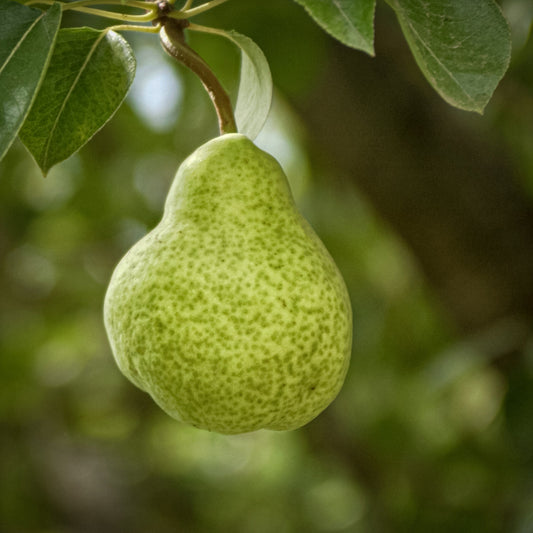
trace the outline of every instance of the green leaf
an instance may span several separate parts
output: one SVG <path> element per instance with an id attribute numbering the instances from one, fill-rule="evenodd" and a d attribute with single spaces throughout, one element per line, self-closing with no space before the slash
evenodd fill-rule
<path id="1" fill-rule="evenodd" d="M 69 157 L 88 141 L 111 117 L 123 101 L 134 77 L 135 61 L 132 50 L 124 39 L 114 31 L 99 31 L 87 28 L 60 29 L 49 68 L 35 102 L 20 132 L 20 137 L 34 158 L 44 174 L 55 164 Z"/>
<path id="2" fill-rule="evenodd" d="M 44 76 L 52 51 L 61 20 L 61 6 L 55 3 L 47 12 L 27 7 L 15 2 L 0 0 L 0 92 L 2 103 L 0 118 L 0 159 L 6 153 L 19 131 L 27 115 Z"/>
<path id="3" fill-rule="evenodd" d="M 374 24 L 375 0 L 295 0 L 302 5 L 320 26 L 335 38 L 346 45 L 365 52 L 374 56 Z"/>
<path id="4" fill-rule="evenodd" d="M 497 85 L 507 69 L 510 60 L 511 44 L 509 28 L 498 6 L 493 0 L 388 0 L 395 11 L 412 52 L 420 68 L 430 83 L 445 100 L 452 105 L 462 109 L 481 113 L 491 97 Z"/>
<path id="5" fill-rule="evenodd" d="M 241 65 L 239 89 L 235 110 L 235 118 L 237 123 L 238 131 L 253 140 L 258 135 L 266 120 L 270 109 L 272 98 L 272 89 L 273 83 L 267 59 L 259 47 L 249 38 L 234 31 L 226 31 L 217 29 L 216 33 L 225 37 L 237 45 L 241 51 Z"/>

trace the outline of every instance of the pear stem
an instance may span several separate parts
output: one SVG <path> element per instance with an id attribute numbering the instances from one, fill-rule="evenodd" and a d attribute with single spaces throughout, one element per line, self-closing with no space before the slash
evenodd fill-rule
<path id="1" fill-rule="evenodd" d="M 229 96 L 207 63 L 191 48 L 186 44 L 183 30 L 189 25 L 188 21 L 184 20 L 178 20 L 166 17 L 161 17 L 157 22 L 161 24 L 162 28 L 160 32 L 160 41 L 165 51 L 196 74 L 200 79 L 211 99 L 215 108 L 218 118 L 220 134 L 233 133 L 237 133 L 237 128 L 232 106 Z"/>

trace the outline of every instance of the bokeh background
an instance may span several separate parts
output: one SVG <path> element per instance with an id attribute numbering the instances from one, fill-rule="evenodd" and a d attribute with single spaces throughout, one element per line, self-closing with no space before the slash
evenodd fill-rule
<path id="1" fill-rule="evenodd" d="M 533 529 L 533 41 L 530 35 L 533 6 L 529 0 L 501 1 L 512 27 L 514 49 L 511 67 L 483 116 L 456 110 L 444 103 L 422 77 L 407 48 L 390 7 L 379 1 L 376 17 L 376 58 L 371 58 L 333 42 L 295 2 L 233 0 L 197 20 L 252 36 L 269 58 L 276 89 L 271 118 L 256 143 L 278 158 L 288 174 L 298 205 L 330 249 L 349 286 L 354 316 L 354 353 L 345 386 L 335 402 L 312 423 L 295 432 L 262 432 L 228 437 L 190 428 L 169 418 L 117 371 L 102 324 L 102 301 L 112 269 L 127 249 L 159 221 L 166 191 L 182 158 L 217 133 L 215 114 L 198 81 L 166 57 L 154 35 L 128 35 L 138 59 L 138 74 L 126 102 L 113 119 L 87 146 L 43 177 L 18 141 L 0 164 L 0 528 L 7 533 L 156 533 L 495 532 L 530 533 Z M 238 52 L 214 36 L 191 36 L 191 43 L 234 92 L 239 66 Z M 70 15 L 67 24 L 99 24 Z"/>

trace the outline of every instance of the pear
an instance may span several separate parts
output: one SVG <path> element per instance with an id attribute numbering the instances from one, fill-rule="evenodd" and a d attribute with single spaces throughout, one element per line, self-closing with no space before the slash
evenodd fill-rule
<path id="1" fill-rule="evenodd" d="M 242 134 L 225 134 L 204 144 L 183 162 L 169 191 L 161 222 L 129 250 L 114 271 L 104 300 L 104 321 L 117 366 L 134 384 L 150 394 L 158 405 L 172 417 L 198 427 L 228 435 L 263 429 L 292 430 L 312 420 L 332 402 L 342 386 L 349 365 L 352 337 L 352 312 L 345 284 L 328 251 L 296 208 L 286 178 L 278 162 Z"/>

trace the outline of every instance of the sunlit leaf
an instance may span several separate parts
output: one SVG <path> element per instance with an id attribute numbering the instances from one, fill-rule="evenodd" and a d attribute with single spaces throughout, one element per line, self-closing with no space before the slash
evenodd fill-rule
<path id="1" fill-rule="evenodd" d="M 272 98 L 272 80 L 268 62 L 260 48 L 249 38 L 234 31 L 227 31 L 217 30 L 218 34 L 222 35 L 236 44 L 241 49 L 241 66 L 240 81 L 235 113 L 238 131 L 253 139 L 258 135 L 266 120 L 270 109 Z"/>
<path id="2" fill-rule="evenodd" d="M 35 102 L 20 133 L 20 137 L 45 175 L 54 164 L 66 159 L 82 146 L 110 119 L 122 102 L 133 80 L 135 71 L 135 61 L 131 48 L 121 36 L 111 31 L 99 31 L 87 28 L 60 30 L 49 68 Z"/>

